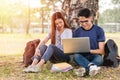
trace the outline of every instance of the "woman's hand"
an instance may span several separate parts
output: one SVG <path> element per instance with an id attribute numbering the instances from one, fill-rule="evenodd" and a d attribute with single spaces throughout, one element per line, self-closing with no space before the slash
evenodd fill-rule
<path id="1" fill-rule="evenodd" d="M 36 48 L 35 52 L 35 56 L 41 56 L 39 48 Z"/>

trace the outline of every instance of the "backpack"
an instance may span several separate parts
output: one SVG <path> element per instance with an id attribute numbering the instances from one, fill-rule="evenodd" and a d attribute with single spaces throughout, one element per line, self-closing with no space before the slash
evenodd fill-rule
<path id="1" fill-rule="evenodd" d="M 23 62 L 26 68 L 28 66 L 32 63 L 32 59 L 30 59 L 34 56 L 35 50 L 38 45 L 40 41 L 40 39 L 37 39 L 30 41 L 26 43 L 26 46 L 24 50 L 23 58 Z"/>
<path id="2" fill-rule="evenodd" d="M 105 53 L 105 54 L 103 58 L 103 66 L 111 67 L 115 67 L 114 68 L 119 66 L 119 60 L 117 59 L 118 55 L 118 47 L 114 40 L 110 39 L 106 41 L 108 42 L 105 43 L 105 49 L 104 47 Z"/>

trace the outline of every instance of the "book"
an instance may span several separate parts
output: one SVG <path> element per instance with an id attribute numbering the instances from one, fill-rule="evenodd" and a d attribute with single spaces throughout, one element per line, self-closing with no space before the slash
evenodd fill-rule
<path id="1" fill-rule="evenodd" d="M 65 62 L 61 62 L 63 63 L 57 63 L 52 65 L 51 70 L 51 72 L 66 72 L 74 68 L 69 64 Z"/>

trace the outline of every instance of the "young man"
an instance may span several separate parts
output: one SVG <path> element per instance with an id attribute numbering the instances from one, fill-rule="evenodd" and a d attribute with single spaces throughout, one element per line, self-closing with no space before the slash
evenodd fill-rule
<path id="1" fill-rule="evenodd" d="M 103 62 L 103 60 L 102 56 L 104 53 L 104 45 L 105 37 L 104 32 L 102 28 L 96 25 L 95 25 L 92 23 L 93 21 L 92 15 L 90 10 L 86 8 L 85 8 L 81 10 L 80 10 L 78 14 L 79 21 L 81 26 L 73 32 L 73 37 L 89 37 L 90 41 L 90 52 L 88 53 L 78 53 L 74 54 L 74 59 L 77 64 L 81 66 L 82 66 L 82 68 L 76 69 L 74 69 L 74 72 L 79 76 L 85 76 L 83 75 L 87 74 L 91 76 L 93 76 L 97 74 L 100 69 L 101 68 L 97 66 L 100 66 Z"/>

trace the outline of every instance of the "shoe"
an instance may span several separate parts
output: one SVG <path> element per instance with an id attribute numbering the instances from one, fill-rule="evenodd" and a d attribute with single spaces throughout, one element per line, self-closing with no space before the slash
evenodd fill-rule
<path id="1" fill-rule="evenodd" d="M 30 66 L 23 70 L 23 71 L 27 73 L 31 72 L 36 73 L 41 71 L 39 67 L 37 66 L 30 65 Z"/>
<path id="2" fill-rule="evenodd" d="M 76 75 L 79 76 L 84 76 L 86 72 L 85 68 L 78 68 L 80 69 L 75 69 L 73 70 Z"/>
<path id="3" fill-rule="evenodd" d="M 100 72 L 100 67 L 97 67 L 97 65 L 91 65 L 89 69 L 89 74 L 90 76 L 94 76 Z"/>

